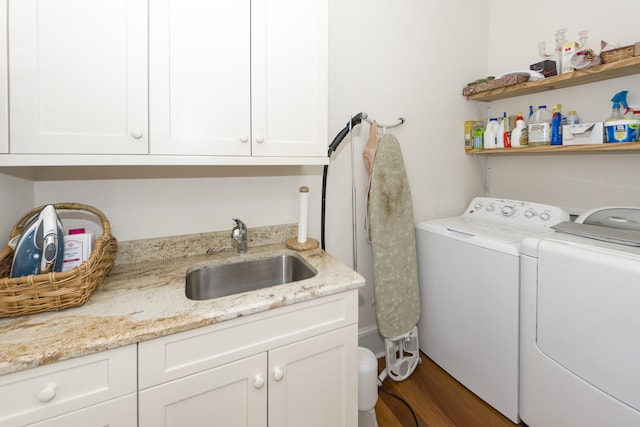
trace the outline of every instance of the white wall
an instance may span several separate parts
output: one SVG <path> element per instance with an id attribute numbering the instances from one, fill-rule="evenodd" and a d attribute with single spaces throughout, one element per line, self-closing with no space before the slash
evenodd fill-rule
<path id="1" fill-rule="evenodd" d="M 351 115 L 363 110 L 381 123 L 393 123 L 400 115 L 406 119 L 405 125 L 389 130 L 399 139 L 412 190 L 415 221 L 460 213 L 471 197 L 483 193 L 474 160 L 464 154 L 462 121 L 474 115 L 473 106 L 460 95 L 464 84 L 486 73 L 487 49 L 486 2 L 470 0 L 453 2 L 413 0 L 395 1 L 348 1 L 330 0 L 330 71 L 329 128 L 335 133 L 347 123 Z M 329 167 L 327 251 L 352 266 L 351 175 L 351 146 L 345 141 Z M 371 254 L 363 226 L 367 174 L 362 159 L 362 153 L 368 137 L 370 127 L 366 124 L 354 131 L 357 200 L 358 270 L 367 280 L 367 287 L 360 292 L 360 328 L 374 324 Z M 461 11 L 472 11 L 481 24 L 472 31 L 461 30 L 458 25 L 465 16 Z"/>
<path id="2" fill-rule="evenodd" d="M 594 207 L 613 205 L 640 205 L 640 153 L 618 154 L 584 154 L 496 156 L 490 158 L 490 193 L 494 196 L 549 203 L 578 211 Z M 535 7 L 527 7 L 526 11 L 514 12 L 519 7 L 507 0 L 490 0 L 489 51 L 489 74 L 497 75 L 508 71 L 528 69 L 529 65 L 543 59 L 538 54 L 538 43 L 546 40 L 549 52 L 554 45 L 554 37 L 557 29 L 566 27 L 568 39 L 577 41 L 579 30 L 590 30 L 586 47 L 599 52 L 601 39 L 624 47 L 639 41 L 637 29 L 640 3 L 623 0 L 609 0 L 606 4 L 583 2 L 575 0 L 560 2 L 549 0 L 536 1 Z M 575 108 L 582 122 L 603 121 L 611 114 L 611 96 L 622 90 L 629 90 L 628 102 L 640 106 L 640 74 L 592 84 L 492 102 L 489 106 L 493 116 L 528 111 L 528 106 L 546 104 L 549 108 L 555 103 L 563 104 L 563 113 Z M 483 113 L 484 103 L 478 103 Z M 615 12 L 615 19 L 608 18 Z"/>
<path id="3" fill-rule="evenodd" d="M 9 235 L 17 220 L 25 213 L 34 207 L 34 196 L 33 173 L 31 169 L 14 168 L 10 169 L 0 169 L 0 244 L 2 248 L 6 247 Z"/>

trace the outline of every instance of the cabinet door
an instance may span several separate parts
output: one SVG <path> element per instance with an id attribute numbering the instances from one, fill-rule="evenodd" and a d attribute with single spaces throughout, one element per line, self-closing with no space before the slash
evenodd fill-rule
<path id="1" fill-rule="evenodd" d="M 139 154 L 148 152 L 147 87 L 147 8 L 145 0 L 9 0 L 9 39 L 10 101 L 10 153 L 79 154 Z"/>
<path id="2" fill-rule="evenodd" d="M 188 427 L 195 427 L 215 425 L 229 427 L 266 427 L 267 413 L 267 381 L 266 377 L 267 355 L 263 353 L 245 359 L 143 390 L 139 392 L 139 426 Z"/>
<path id="3" fill-rule="evenodd" d="M 150 126 L 152 137 L 150 149 L 152 154 L 235 155 L 250 155 L 250 11 L 249 0 L 151 0 L 150 6 Z"/>
<path id="4" fill-rule="evenodd" d="M 269 352 L 269 426 L 289 426 L 346 427 L 358 425 L 357 382 L 358 369 L 357 352 L 357 324 L 348 327 L 307 339 Z"/>
<path id="5" fill-rule="evenodd" d="M 95 427 L 131 427 L 137 425 L 137 394 L 135 393 L 100 404 L 74 411 L 70 413 L 30 425 L 33 427 L 67 427 L 72 426 Z"/>
<path id="6" fill-rule="evenodd" d="M 0 153 L 8 153 L 9 148 L 8 139 L 8 89 L 7 38 L 7 0 L 0 0 Z"/>
<path id="7" fill-rule="evenodd" d="M 252 0 L 252 109 L 253 131 L 252 154 L 259 156 L 326 156 L 328 143 L 327 136 L 328 61 L 328 0 Z"/>

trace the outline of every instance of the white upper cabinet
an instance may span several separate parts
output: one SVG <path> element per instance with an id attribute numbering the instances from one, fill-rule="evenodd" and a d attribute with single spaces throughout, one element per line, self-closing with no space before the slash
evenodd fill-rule
<path id="1" fill-rule="evenodd" d="M 328 1 L 323 0 L 225 0 L 214 2 L 199 0 L 156 0 L 150 2 L 150 104 L 151 154 L 279 156 L 284 157 L 326 156 L 327 136 Z"/>
<path id="2" fill-rule="evenodd" d="M 247 156 L 251 155 L 250 30 L 250 0 L 226 0 L 216 1 L 194 0 L 151 0 L 149 17 L 150 45 L 149 59 L 150 67 L 150 127 L 152 135 L 150 148 L 151 154 L 202 155 L 242 155 Z"/>
<path id="3" fill-rule="evenodd" d="M 148 152 L 147 75 L 147 2 L 143 0 L 9 0 L 9 25 L 10 153 L 70 154 L 142 154 Z"/>
<path id="4" fill-rule="evenodd" d="M 259 0 L 252 2 L 252 82 L 253 156 L 326 156 L 327 150 L 328 56 L 328 0 Z"/>
<path id="5" fill-rule="evenodd" d="M 0 166 L 91 165 L 188 165 L 327 164 L 328 36 L 328 0 L 8 0 L 8 112 L 2 110 L 7 98 L 6 76 L 0 67 Z"/>

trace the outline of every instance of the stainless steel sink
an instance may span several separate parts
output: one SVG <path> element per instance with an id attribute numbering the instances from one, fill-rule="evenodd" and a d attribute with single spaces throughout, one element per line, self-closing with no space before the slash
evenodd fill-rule
<path id="1" fill-rule="evenodd" d="M 299 256 L 288 254 L 264 259 L 252 260 L 217 266 L 207 266 L 188 272 L 186 276 L 185 293 L 188 298 L 194 300 L 205 300 L 259 289 L 307 279 L 316 275 L 317 271 Z"/>

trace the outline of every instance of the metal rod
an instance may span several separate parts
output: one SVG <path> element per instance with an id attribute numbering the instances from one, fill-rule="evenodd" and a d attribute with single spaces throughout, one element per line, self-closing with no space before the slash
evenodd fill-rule
<path id="1" fill-rule="evenodd" d="M 403 117 L 399 117 L 394 124 L 384 124 L 377 121 L 376 120 L 377 125 L 385 129 L 397 127 L 405 123 L 405 118 Z M 373 123 L 374 119 L 369 118 L 367 113 L 363 111 L 363 119 L 369 123 Z"/>
<path id="2" fill-rule="evenodd" d="M 353 269 L 357 272 L 357 216 L 356 211 L 357 207 L 356 198 L 357 193 L 356 189 L 355 172 L 355 151 L 354 136 L 352 126 L 352 118 L 350 118 L 349 126 L 349 130 L 351 141 L 351 170 L 352 192 L 352 246 L 353 250 L 352 254 L 353 258 Z"/>

